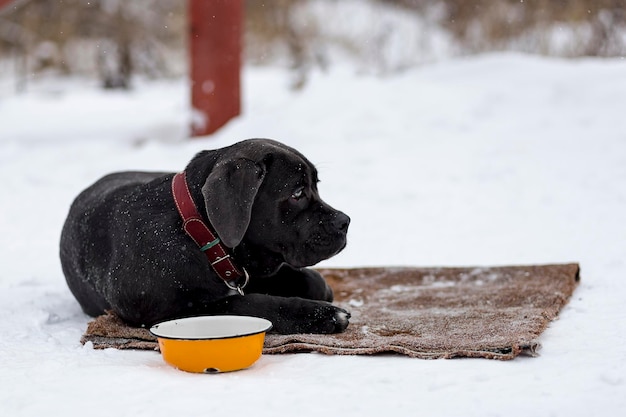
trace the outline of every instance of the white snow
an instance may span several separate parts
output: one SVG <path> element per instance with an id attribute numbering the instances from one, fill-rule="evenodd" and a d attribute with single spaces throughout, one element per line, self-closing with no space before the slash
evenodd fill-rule
<path id="1" fill-rule="evenodd" d="M 626 61 L 622 60 L 558 60 L 510 54 L 497 54 L 441 62 L 384 78 L 355 74 L 349 69 L 335 67 L 326 74 L 315 73 L 302 92 L 290 92 L 288 74 L 277 68 L 245 68 L 244 113 L 211 138 L 185 140 L 190 111 L 185 81 L 139 82 L 131 93 L 104 92 L 88 81 L 35 82 L 25 94 L 13 94 L 9 81 L 0 83 L 0 414 L 4 416 L 169 416 L 173 415 L 240 416 L 400 416 L 571 416 L 616 415 L 626 409 L 626 149 Z M 84 315 L 65 285 L 58 259 L 58 240 L 63 220 L 74 196 L 99 177 L 116 169 L 180 170 L 198 150 L 223 146 L 248 137 L 273 137 L 299 149 L 319 166 L 322 197 L 352 217 L 347 249 L 324 266 L 414 265 L 419 266 L 476 266 L 580 261 L 583 281 L 560 316 L 541 337 L 541 356 L 505 362 L 475 359 L 427 361 L 389 355 L 368 357 L 326 356 L 321 354 L 265 355 L 249 370 L 221 375 L 193 375 L 172 369 L 154 352 L 97 351 L 78 342 L 90 318 Z"/>

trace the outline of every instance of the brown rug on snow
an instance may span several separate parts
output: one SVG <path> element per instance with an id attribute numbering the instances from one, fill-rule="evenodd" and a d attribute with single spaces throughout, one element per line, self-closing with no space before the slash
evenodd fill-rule
<path id="1" fill-rule="evenodd" d="M 376 268 L 320 269 L 335 292 L 335 304 L 348 309 L 352 315 L 348 329 L 344 333 L 332 335 L 299 334 L 293 335 L 267 334 L 264 349 L 265 354 L 314 351 L 330 354 L 352 355 L 382 353 L 397 353 L 419 358 L 479 357 L 497 359 L 512 359 L 521 354 L 535 355 L 539 336 L 568 300 L 579 281 L 579 264 L 460 268 Z M 81 343 L 92 342 L 95 348 L 144 349 L 159 350 L 155 338 L 145 329 L 127 327 L 115 315 L 99 316 L 89 324 Z"/>

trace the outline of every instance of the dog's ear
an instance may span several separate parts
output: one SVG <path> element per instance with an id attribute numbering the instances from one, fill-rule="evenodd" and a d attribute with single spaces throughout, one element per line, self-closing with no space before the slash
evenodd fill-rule
<path id="1" fill-rule="evenodd" d="M 233 248 L 241 242 L 250 222 L 253 202 L 265 175 L 265 170 L 253 161 L 241 158 L 217 164 L 207 178 L 203 187 L 202 191 L 209 220 L 223 243 L 228 247 Z"/>

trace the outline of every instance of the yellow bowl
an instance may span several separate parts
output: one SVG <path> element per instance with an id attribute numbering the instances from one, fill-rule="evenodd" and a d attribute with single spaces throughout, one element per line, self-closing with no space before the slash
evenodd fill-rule
<path id="1" fill-rule="evenodd" d="M 177 319 L 159 323 L 150 328 L 150 332 L 157 337 L 161 353 L 165 362 L 179 369 L 190 372 L 203 373 L 213 373 L 234 371 L 246 368 L 256 362 L 261 355 L 264 342 L 265 334 L 272 326 L 271 322 L 261 318 L 245 316 L 198 316 L 189 318 Z"/>

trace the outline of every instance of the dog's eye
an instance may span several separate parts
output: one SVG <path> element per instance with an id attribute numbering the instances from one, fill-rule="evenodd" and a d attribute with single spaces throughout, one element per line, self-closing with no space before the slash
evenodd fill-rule
<path id="1" fill-rule="evenodd" d="M 304 187 L 299 187 L 301 188 L 296 189 L 291 196 L 291 198 L 295 200 L 299 200 L 303 197 L 305 196 L 304 191 Z"/>

